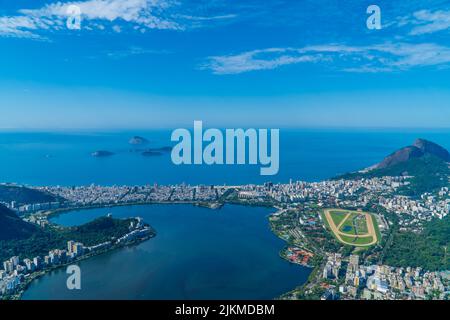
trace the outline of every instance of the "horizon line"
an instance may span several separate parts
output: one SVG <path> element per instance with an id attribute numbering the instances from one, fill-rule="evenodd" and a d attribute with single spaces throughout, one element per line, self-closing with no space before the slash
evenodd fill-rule
<path id="1" fill-rule="evenodd" d="M 236 129 L 240 128 L 244 129 L 249 128 L 280 129 L 289 130 L 356 130 L 354 131 L 368 130 L 424 130 L 428 131 L 443 130 L 443 131 L 450 130 L 450 126 L 446 127 L 442 126 L 431 127 L 429 126 L 292 126 L 288 125 L 280 126 L 258 125 L 240 126 L 242 125 L 222 125 L 220 126 L 208 126 L 203 129 L 213 128 L 224 129 L 231 128 Z M 132 131 L 150 131 L 173 130 L 180 128 L 191 128 L 188 126 L 179 124 L 172 126 L 137 127 L 74 127 L 70 128 L 52 127 L 41 128 L 39 127 L 0 127 L 0 133 L 17 132 L 34 132 L 38 133 L 69 132 L 109 132 Z"/>

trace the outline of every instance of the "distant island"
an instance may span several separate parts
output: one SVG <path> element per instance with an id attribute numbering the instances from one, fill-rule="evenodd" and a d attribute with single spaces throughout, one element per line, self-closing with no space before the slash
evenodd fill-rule
<path id="1" fill-rule="evenodd" d="M 146 138 L 139 136 L 134 136 L 129 140 L 129 144 L 134 145 L 141 145 L 148 144 L 149 142 Z"/>
<path id="2" fill-rule="evenodd" d="M 155 148 L 149 148 L 145 150 L 141 153 L 144 156 L 160 156 L 166 153 L 170 153 L 172 149 L 172 147 L 171 147 L 165 146 L 167 147 Z"/>
<path id="3" fill-rule="evenodd" d="M 156 156 L 160 156 L 164 154 L 161 152 L 149 150 L 147 150 L 141 153 L 144 156 L 149 157 Z"/>
<path id="4" fill-rule="evenodd" d="M 96 151 L 90 154 L 94 157 L 108 157 L 114 155 L 114 153 L 109 151 L 101 150 L 97 151 Z"/>

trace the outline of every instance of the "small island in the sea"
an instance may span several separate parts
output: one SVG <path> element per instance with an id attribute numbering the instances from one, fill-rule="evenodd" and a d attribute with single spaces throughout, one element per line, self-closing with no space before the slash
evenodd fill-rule
<path id="1" fill-rule="evenodd" d="M 146 138 L 139 136 L 134 136 L 129 140 L 129 144 L 134 145 L 141 145 L 148 144 L 149 142 Z"/>
<path id="2" fill-rule="evenodd" d="M 92 153 L 91 152 L 91 156 L 96 157 L 108 157 L 114 155 L 114 153 L 109 151 L 101 150 L 97 150 L 99 151 L 96 151 Z"/>
<path id="3" fill-rule="evenodd" d="M 158 151 L 148 150 L 146 150 L 141 153 L 144 156 L 148 157 L 159 156 L 163 155 L 163 153 Z"/>
<path id="4" fill-rule="evenodd" d="M 172 148 L 168 146 L 164 146 L 166 147 L 156 148 L 151 148 L 144 150 L 141 154 L 144 156 L 160 156 L 166 153 L 167 153 L 171 152 Z"/>

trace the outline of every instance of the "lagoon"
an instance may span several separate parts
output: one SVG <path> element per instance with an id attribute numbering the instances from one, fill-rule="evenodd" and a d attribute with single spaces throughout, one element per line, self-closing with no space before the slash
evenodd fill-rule
<path id="1" fill-rule="evenodd" d="M 219 210 L 213 210 L 187 205 L 144 205 L 134 206 L 94 209 L 68 212 L 52 219 L 53 222 L 68 226 L 78 225 L 109 213 L 118 218 L 140 216 L 157 230 L 157 236 L 139 245 L 120 249 L 80 262 L 82 278 L 81 290 L 69 291 L 66 286 L 67 276 L 64 269 L 53 271 L 34 281 L 23 295 L 22 299 L 273 299 L 305 282 L 311 269 L 289 263 L 279 257 L 279 252 L 286 243 L 274 235 L 270 229 L 267 217 L 274 209 L 228 205 Z"/>

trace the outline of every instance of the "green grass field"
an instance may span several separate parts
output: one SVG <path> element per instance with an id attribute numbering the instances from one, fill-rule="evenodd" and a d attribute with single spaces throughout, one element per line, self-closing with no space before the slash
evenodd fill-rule
<path id="1" fill-rule="evenodd" d="M 356 229 L 357 227 L 358 234 L 364 234 L 368 233 L 368 230 L 366 222 L 364 217 L 360 215 L 356 221 Z M 370 217 L 373 218 L 373 216 Z"/>
<path id="2" fill-rule="evenodd" d="M 346 216 L 346 213 L 342 212 L 334 211 L 329 212 L 331 213 L 333 221 L 337 227 L 338 224 L 339 225 Z"/>
<path id="3" fill-rule="evenodd" d="M 368 232 L 368 226 L 366 222 L 366 218 L 363 212 L 346 210 L 331 209 L 333 210 L 329 210 L 331 220 L 335 227 L 342 223 L 339 229 L 341 241 L 332 231 L 332 233 L 337 240 L 345 244 L 363 247 L 372 243 L 374 239 L 372 236 L 367 236 Z M 376 237 L 379 241 L 381 237 L 376 217 L 372 214 L 370 214 L 370 218 L 372 219 L 374 226 Z M 327 220 L 323 211 L 320 214 L 326 226 L 330 231 L 332 229 Z M 343 224 L 342 222 L 350 212 L 350 214 Z M 354 237 L 352 236 L 363 235 L 360 237 Z"/>
<path id="4" fill-rule="evenodd" d="M 353 225 L 353 219 L 355 215 L 353 214 L 352 213 L 342 225 L 339 231 L 343 232 L 347 234 L 352 234 L 352 235 L 356 234 L 356 231 Z"/>
<path id="5" fill-rule="evenodd" d="M 374 222 L 374 227 L 378 241 L 381 241 L 382 237 L 381 233 L 379 229 L 379 225 L 377 220 L 375 216 L 372 213 L 371 215 Z"/>
<path id="6" fill-rule="evenodd" d="M 354 212 L 349 212 L 351 213 L 350 215 L 342 225 L 339 231 L 352 235 L 363 234 L 367 234 L 368 232 L 367 225 L 365 219 L 365 218 L 362 214 Z M 335 213 L 331 212 L 333 220 L 336 223 L 334 219 L 335 216 L 339 214 L 339 216 L 344 216 L 345 218 L 346 213 L 338 212 Z M 344 219 L 339 219 L 340 223 Z"/>
<path id="7" fill-rule="evenodd" d="M 343 236 L 342 234 L 341 238 L 346 242 L 351 243 L 357 245 L 363 245 L 371 243 L 373 239 L 372 237 L 353 237 Z"/>

